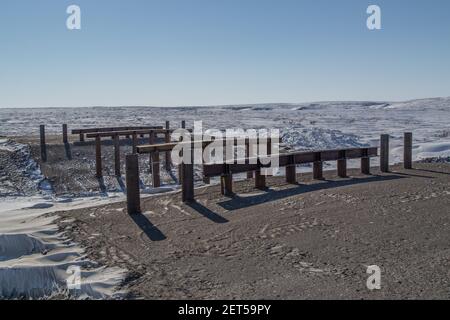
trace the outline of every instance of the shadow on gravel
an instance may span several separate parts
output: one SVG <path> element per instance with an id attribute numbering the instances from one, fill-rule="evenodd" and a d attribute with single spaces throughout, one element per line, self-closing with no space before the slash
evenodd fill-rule
<path id="1" fill-rule="evenodd" d="M 133 214 L 129 216 L 131 217 L 131 218 L 136 224 L 145 234 L 151 241 L 161 241 L 166 239 L 166 237 L 156 226 L 151 223 L 145 215 L 141 214 Z"/>
<path id="2" fill-rule="evenodd" d="M 413 177 L 429 179 L 434 179 L 434 177 L 422 175 L 414 174 L 410 173 L 400 172 L 393 171 L 390 173 L 406 177 Z"/>
<path id="3" fill-rule="evenodd" d="M 289 197 L 315 191 L 341 187 L 366 183 L 381 181 L 386 181 L 400 179 L 404 179 L 405 177 L 395 175 L 385 176 L 372 175 L 364 178 L 354 178 L 336 181 L 324 180 L 322 182 L 309 185 L 303 185 L 301 184 L 289 189 L 277 190 L 269 189 L 266 193 L 245 197 L 241 197 L 236 195 L 231 199 L 217 204 L 227 210 L 235 210 L 244 208 Z"/>
<path id="4" fill-rule="evenodd" d="M 216 223 L 225 223 L 229 222 L 227 219 L 214 212 L 208 208 L 196 201 L 189 203 L 186 204 L 186 205 L 202 215 L 212 221 Z"/>
<path id="5" fill-rule="evenodd" d="M 419 171 L 437 174 L 448 175 L 450 175 L 450 173 L 446 172 L 439 171 L 426 169 L 417 169 L 413 168 L 412 170 L 417 171 Z"/>

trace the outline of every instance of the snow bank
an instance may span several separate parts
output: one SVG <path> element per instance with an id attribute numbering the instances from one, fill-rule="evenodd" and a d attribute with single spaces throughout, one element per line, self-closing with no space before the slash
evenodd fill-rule
<path id="1" fill-rule="evenodd" d="M 114 290 L 123 281 L 126 271 L 118 268 L 99 268 L 96 264 L 85 257 L 83 249 L 65 237 L 54 222 L 57 216 L 48 216 L 47 214 L 63 210 L 79 208 L 102 204 L 101 200 L 88 203 L 83 199 L 66 202 L 49 203 L 44 199 L 36 197 L 25 199 L 20 198 L 4 200 L 5 205 L 0 210 L 0 298 L 14 299 L 19 298 L 44 298 L 57 294 L 69 297 L 82 299 L 87 298 L 93 299 L 120 298 L 125 293 Z M 79 268 L 81 280 L 79 288 L 68 287 L 67 282 L 72 283 L 74 267 Z"/>

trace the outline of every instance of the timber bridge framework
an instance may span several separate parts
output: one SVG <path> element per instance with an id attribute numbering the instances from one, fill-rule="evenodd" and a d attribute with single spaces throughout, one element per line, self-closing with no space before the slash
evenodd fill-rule
<path id="1" fill-rule="evenodd" d="M 250 155 L 250 140 L 245 140 L 245 158 L 237 159 L 232 163 L 228 161 L 221 163 L 203 163 L 203 179 L 205 183 L 209 183 L 211 177 L 220 177 L 222 195 L 233 197 L 233 174 L 247 173 L 247 179 L 254 178 L 256 189 L 266 189 L 266 178 L 262 171 L 270 166 L 267 157 L 278 157 L 279 167 L 285 167 L 286 183 L 296 184 L 296 165 L 313 163 L 313 178 L 319 180 L 323 179 L 323 162 L 337 161 L 337 176 L 343 178 L 347 177 L 347 160 L 354 159 L 361 159 L 361 174 L 371 174 L 370 158 L 380 156 L 380 172 L 389 172 L 389 134 L 382 134 L 379 147 L 353 148 L 326 150 L 320 150 L 271 154 L 271 140 L 267 138 L 267 155 L 262 157 Z M 170 152 L 178 144 L 189 144 L 192 151 L 199 146 L 203 149 L 213 141 L 171 142 L 171 135 L 175 129 L 170 129 L 170 124 L 167 120 L 164 126 L 115 127 L 75 129 L 71 133 L 79 136 L 80 143 L 85 143 L 85 137 L 95 139 L 96 177 L 102 177 L 102 138 L 109 138 L 113 140 L 115 174 L 120 177 L 120 145 L 119 141 L 120 137 L 131 138 L 132 152 L 125 157 L 127 208 L 129 214 L 140 213 L 140 182 L 138 158 L 141 153 L 149 156 L 153 187 L 161 186 L 160 173 L 160 153 L 165 153 L 165 168 L 170 170 L 171 164 Z M 181 186 L 182 202 L 195 202 L 194 177 L 194 166 L 192 162 L 179 164 L 179 179 Z M 412 133 L 407 131 L 404 135 L 404 169 L 412 169 Z M 47 159 L 45 136 L 45 126 L 41 124 L 40 129 L 41 159 L 44 163 Z M 68 144 L 68 133 L 67 124 L 62 124 L 63 143 Z M 148 145 L 138 145 L 138 137 L 143 137 L 148 134 Z M 164 143 L 156 143 L 158 135 L 163 136 Z M 182 121 L 181 128 L 186 129 L 186 122 Z M 237 138 L 232 140 L 232 144 L 237 145 Z M 223 140 L 224 144 L 231 140 Z"/>

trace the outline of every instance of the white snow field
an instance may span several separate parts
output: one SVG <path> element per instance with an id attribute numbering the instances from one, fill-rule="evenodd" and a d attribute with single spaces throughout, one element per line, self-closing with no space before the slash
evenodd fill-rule
<path id="1" fill-rule="evenodd" d="M 295 149 L 321 149 L 367 145 L 378 145 L 380 133 L 391 134 L 392 164 L 402 160 L 402 139 L 404 131 L 412 131 L 414 135 L 414 152 L 413 156 L 415 160 L 430 157 L 448 156 L 450 139 L 450 98 L 431 98 L 402 102 L 324 102 L 293 104 L 269 104 L 199 107 L 177 107 L 169 108 L 147 107 L 113 107 L 67 108 L 5 109 L 0 109 L 0 136 L 37 135 L 39 131 L 39 124 L 45 124 L 47 132 L 61 134 L 61 125 L 66 122 L 70 129 L 86 127 L 95 127 L 125 125 L 164 125 L 165 120 L 171 121 L 171 127 L 178 127 L 181 120 L 186 120 L 188 128 L 192 126 L 194 121 L 202 120 L 204 129 L 214 129 L 241 128 L 245 129 L 276 128 L 281 130 L 284 141 Z"/>
<path id="2" fill-rule="evenodd" d="M 129 125 L 163 125 L 165 120 L 171 121 L 171 127 L 179 127 L 181 120 L 186 120 L 188 128 L 196 121 L 202 120 L 204 129 L 223 129 L 240 128 L 246 129 L 279 128 L 285 145 L 293 150 L 324 149 L 372 145 L 379 145 L 379 135 L 385 133 L 391 135 L 391 163 L 401 162 L 403 151 L 403 132 L 410 131 L 414 134 L 413 160 L 435 157 L 450 157 L 450 98 L 435 98 L 402 102 L 326 102 L 295 104 L 268 104 L 229 106 L 161 108 L 151 107 L 44 108 L 40 109 L 0 109 L 0 136 L 9 137 L 39 134 L 39 124 L 45 124 L 48 134 L 61 134 L 61 125 L 66 122 L 71 130 L 75 128 Z M 7 170 L 1 167 L 0 188 L 0 298 L 45 298 L 56 296 L 83 298 L 119 298 L 125 293 L 114 290 L 124 278 L 126 270 L 101 268 L 84 257 L 83 249 L 64 237 L 64 230 L 59 230 L 54 222 L 57 216 L 48 214 L 60 211 L 123 200 L 123 196 L 94 197 L 73 199 L 55 199 L 38 166 L 31 158 L 28 146 L 18 144 L 8 139 L 0 139 L 0 155 L 14 154 L 19 168 L 23 168 L 21 178 L 27 190 L 18 190 L 8 179 Z M 82 281 L 80 290 L 68 290 L 66 281 L 70 275 L 67 270 L 72 266 L 80 266 Z M 153 189 L 150 193 L 161 192 Z M 377 159 L 371 164 L 376 165 Z"/>

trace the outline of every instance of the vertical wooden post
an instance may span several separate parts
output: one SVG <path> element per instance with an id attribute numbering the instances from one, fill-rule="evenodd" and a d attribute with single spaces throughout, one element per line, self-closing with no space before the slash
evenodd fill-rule
<path id="1" fill-rule="evenodd" d="M 290 184 L 295 184 L 297 183 L 296 178 L 296 168 L 294 156 L 290 155 L 292 156 L 289 156 L 289 163 L 286 167 L 286 182 Z"/>
<path id="2" fill-rule="evenodd" d="M 46 148 L 45 129 L 45 125 L 40 125 L 40 144 L 41 158 L 42 162 L 47 162 L 47 152 Z"/>
<path id="3" fill-rule="evenodd" d="M 389 172 L 389 135 L 387 134 L 382 134 L 380 140 L 381 144 L 380 149 L 380 168 L 381 172 Z"/>
<path id="4" fill-rule="evenodd" d="M 272 142 L 270 137 L 267 137 L 267 157 L 270 157 L 272 154 Z M 272 176 L 273 170 L 270 168 L 266 169 L 265 170 L 265 175 L 268 176 Z"/>
<path id="5" fill-rule="evenodd" d="M 150 169 L 150 173 L 153 173 L 153 161 L 154 155 L 152 154 L 155 152 L 151 152 L 149 156 Z M 155 144 L 155 135 L 153 131 L 151 131 L 149 135 L 149 144 L 151 145 Z M 159 155 L 158 156 L 159 158 Z"/>
<path id="6" fill-rule="evenodd" d="M 160 155 L 158 151 L 154 151 L 156 152 L 151 153 L 152 159 L 151 158 L 152 177 L 153 187 L 156 188 L 160 187 L 161 185 L 160 172 Z"/>
<path id="7" fill-rule="evenodd" d="M 194 172 L 193 167 L 194 169 L 193 162 L 193 143 L 191 146 L 191 160 L 189 164 L 184 163 L 184 162 L 179 166 L 180 170 L 180 175 L 182 187 L 182 201 L 185 202 L 189 202 L 194 201 Z"/>
<path id="8" fill-rule="evenodd" d="M 119 137 L 116 133 L 113 138 L 114 140 L 114 156 L 115 170 L 115 174 L 118 178 L 119 177 L 121 176 L 120 159 L 120 142 Z"/>
<path id="9" fill-rule="evenodd" d="M 181 164 L 179 164 L 178 167 L 179 182 L 183 187 L 183 174 L 182 170 L 183 165 Z M 183 150 L 181 150 L 180 153 L 180 158 L 183 159 Z M 178 142 L 182 142 L 182 138 L 180 136 Z"/>
<path id="10" fill-rule="evenodd" d="M 404 133 L 404 168 L 407 169 L 412 169 L 412 141 L 413 137 L 411 132 L 408 132 Z"/>
<path id="11" fill-rule="evenodd" d="M 101 139 L 99 135 L 97 135 L 95 139 L 96 143 L 96 176 L 100 178 L 101 176 L 102 178 L 102 167 L 101 148 Z"/>
<path id="12" fill-rule="evenodd" d="M 166 170 L 170 170 L 171 166 L 171 153 L 170 151 L 166 151 L 165 154 L 165 168 Z M 166 131 L 165 134 L 165 143 L 170 143 L 171 141 L 171 136 L 169 131 Z M 168 121 L 166 121 L 165 125 L 165 129 L 168 130 L 170 130 L 170 122 Z"/>
<path id="13" fill-rule="evenodd" d="M 62 126 L 63 136 L 63 143 L 66 144 L 68 143 L 68 137 L 67 128 L 67 124 L 63 124 Z"/>
<path id="14" fill-rule="evenodd" d="M 204 170 L 205 166 L 203 164 L 202 166 L 203 173 L 203 177 L 202 179 L 204 184 L 208 184 L 212 183 L 210 181 L 210 177 L 206 176 L 205 177 Z M 202 145 L 202 161 L 203 159 L 203 153 L 206 147 L 206 145 Z"/>
<path id="15" fill-rule="evenodd" d="M 220 179 L 221 181 L 221 191 L 222 195 L 229 196 L 233 194 L 233 187 L 232 178 L 232 174 L 229 170 L 229 166 L 225 164 L 224 166 L 225 166 L 224 174 L 222 174 Z"/>
<path id="16" fill-rule="evenodd" d="M 182 120 L 181 124 L 181 128 L 185 129 L 186 127 L 186 121 L 184 120 Z"/>
<path id="17" fill-rule="evenodd" d="M 245 155 L 247 159 L 250 157 L 250 138 L 248 138 L 246 139 L 245 148 Z M 247 179 L 252 179 L 254 175 L 253 171 L 248 171 L 247 174 Z"/>
<path id="18" fill-rule="evenodd" d="M 137 153 L 137 136 L 136 132 L 133 132 L 132 137 L 132 153 L 135 154 Z"/>
<path id="19" fill-rule="evenodd" d="M 210 177 L 204 176 L 203 177 L 203 183 L 206 184 L 210 184 Z"/>
<path id="20" fill-rule="evenodd" d="M 126 154 L 126 181 L 127 203 L 127 208 L 128 214 L 136 214 L 141 213 L 140 200 L 139 180 L 139 176 L 138 155 L 136 154 Z"/>
<path id="21" fill-rule="evenodd" d="M 80 142 L 84 142 L 85 141 L 84 136 L 83 132 L 82 134 L 81 132 L 79 135 L 79 140 Z"/>
<path id="22" fill-rule="evenodd" d="M 227 196 L 231 195 L 232 193 L 232 175 L 230 174 L 225 174 L 220 177 L 221 185 L 221 194 Z"/>
<path id="23" fill-rule="evenodd" d="M 313 164 L 313 179 L 318 180 L 323 180 L 323 163 L 321 159 L 321 155 L 320 153 L 316 153 L 315 156 L 315 160 Z"/>
<path id="24" fill-rule="evenodd" d="M 261 170 L 259 167 L 255 172 L 255 188 L 260 189 L 266 189 L 266 176 L 265 176 L 261 174 Z"/>
<path id="25" fill-rule="evenodd" d="M 370 173 L 370 158 L 368 155 L 368 149 L 364 149 L 363 151 L 363 155 L 361 159 L 361 173 L 364 174 L 369 175 Z"/>
<path id="26" fill-rule="evenodd" d="M 339 158 L 337 161 L 337 168 L 338 176 L 342 178 L 346 178 L 347 176 L 347 165 L 346 152 L 345 150 L 341 150 L 340 152 L 339 150 Z"/>

